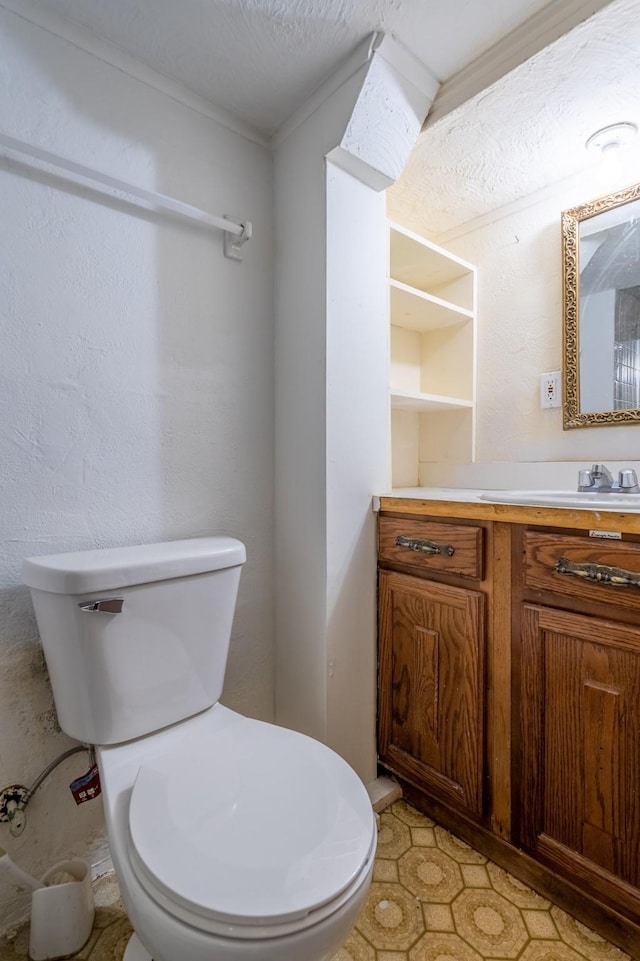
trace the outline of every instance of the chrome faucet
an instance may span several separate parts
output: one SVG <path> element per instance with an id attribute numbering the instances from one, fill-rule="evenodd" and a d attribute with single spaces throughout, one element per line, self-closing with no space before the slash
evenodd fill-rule
<path id="1" fill-rule="evenodd" d="M 624 469 L 619 471 L 617 480 L 615 482 L 609 469 L 603 464 L 593 464 L 591 469 L 581 469 L 578 474 L 578 492 L 596 492 L 605 493 L 614 491 L 622 493 L 640 492 L 636 471 L 632 469 Z"/>

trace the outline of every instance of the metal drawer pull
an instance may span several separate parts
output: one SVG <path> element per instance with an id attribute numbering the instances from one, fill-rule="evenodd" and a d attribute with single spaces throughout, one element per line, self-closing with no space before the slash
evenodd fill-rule
<path id="1" fill-rule="evenodd" d="M 580 563 L 572 562 L 565 558 L 561 558 L 556 562 L 555 569 L 557 573 L 574 575 L 586 580 L 621 587 L 640 587 L 640 573 L 629 571 L 615 567 L 590 563 Z"/>
<path id="2" fill-rule="evenodd" d="M 102 612 L 112 614 L 116 614 L 121 612 L 123 607 L 124 599 L 120 597 L 111 597 L 102 599 L 79 603 L 79 607 L 81 611 L 87 613 Z"/>
<path id="3" fill-rule="evenodd" d="M 443 555 L 451 557 L 455 554 L 455 548 L 449 544 L 438 544 L 431 541 L 398 536 L 394 544 L 399 547 L 403 547 L 416 552 L 432 555 Z"/>

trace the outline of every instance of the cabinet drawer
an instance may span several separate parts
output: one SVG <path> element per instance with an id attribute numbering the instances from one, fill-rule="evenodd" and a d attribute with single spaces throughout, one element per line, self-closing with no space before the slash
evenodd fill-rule
<path id="1" fill-rule="evenodd" d="M 431 572 L 439 571 L 479 579 L 483 577 L 483 552 L 482 547 L 483 531 L 481 527 L 458 525 L 398 515 L 394 516 L 380 516 L 379 521 L 379 559 L 381 563 L 401 564 Z"/>
<path id="2" fill-rule="evenodd" d="M 549 591 L 567 598 L 576 597 L 601 604 L 624 605 L 626 610 L 640 611 L 640 544 L 631 542 L 610 541 L 550 533 L 527 531 L 524 535 L 524 588 L 536 591 Z"/>

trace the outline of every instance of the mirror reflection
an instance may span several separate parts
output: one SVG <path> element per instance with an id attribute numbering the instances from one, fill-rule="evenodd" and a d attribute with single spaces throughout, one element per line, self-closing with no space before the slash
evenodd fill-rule
<path id="1" fill-rule="evenodd" d="M 563 216 L 563 240 L 565 291 L 565 386 L 564 427 L 572 427 L 640 421 L 640 184 L 565 212 Z"/>
<path id="2" fill-rule="evenodd" d="M 580 291 L 579 308 L 581 409 L 586 412 L 640 408 L 640 199 L 631 204 L 599 215 L 581 223 L 579 233 Z"/>

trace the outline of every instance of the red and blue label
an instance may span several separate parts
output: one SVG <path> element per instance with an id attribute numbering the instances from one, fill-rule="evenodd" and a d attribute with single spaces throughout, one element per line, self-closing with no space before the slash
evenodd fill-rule
<path id="1" fill-rule="evenodd" d="M 77 805 L 98 797 L 101 793 L 101 787 L 98 766 L 94 765 L 86 774 L 72 781 L 69 786 Z"/>

